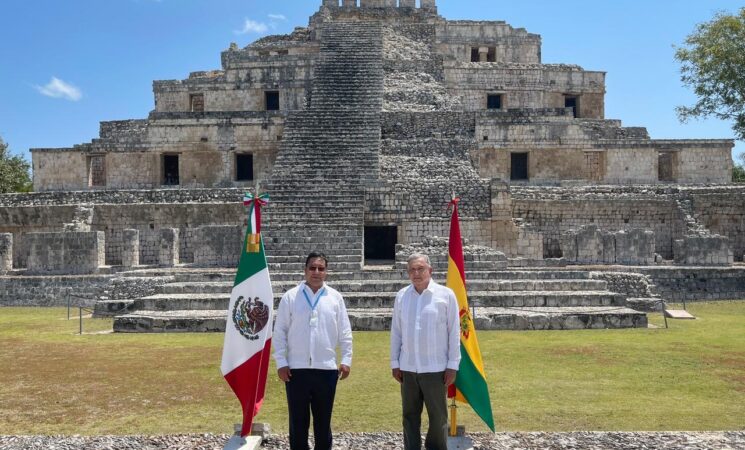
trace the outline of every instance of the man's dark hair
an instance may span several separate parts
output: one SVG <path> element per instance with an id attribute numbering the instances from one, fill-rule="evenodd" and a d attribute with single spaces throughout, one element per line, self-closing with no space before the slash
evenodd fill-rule
<path id="1" fill-rule="evenodd" d="M 328 258 L 324 253 L 315 251 L 310 253 L 309 254 L 306 259 L 305 263 L 305 267 L 308 267 L 311 261 L 312 260 L 318 258 L 322 259 L 324 261 L 325 267 L 328 267 L 328 262 L 329 264 Z"/>

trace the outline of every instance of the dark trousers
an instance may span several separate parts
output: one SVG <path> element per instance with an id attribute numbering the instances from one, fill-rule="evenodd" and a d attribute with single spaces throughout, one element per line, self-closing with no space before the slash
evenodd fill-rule
<path id="1" fill-rule="evenodd" d="M 446 387 L 444 383 L 444 372 L 430 373 L 415 373 L 402 371 L 403 381 L 401 387 L 403 414 L 404 450 L 421 450 L 421 417 L 423 406 L 426 406 L 429 422 L 429 427 L 425 441 L 425 449 L 430 450 L 447 450 L 447 414 Z"/>
<path id="2" fill-rule="evenodd" d="M 313 427 L 316 450 L 330 450 L 332 446 L 331 418 L 338 376 L 338 370 L 298 369 L 292 369 L 290 381 L 286 383 L 286 387 L 289 415 L 289 434 L 291 450 L 308 450 L 308 434 L 311 412 L 313 417 Z"/>

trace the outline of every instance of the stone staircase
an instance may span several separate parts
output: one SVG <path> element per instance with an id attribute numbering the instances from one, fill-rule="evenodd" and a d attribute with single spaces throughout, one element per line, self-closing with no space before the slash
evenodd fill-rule
<path id="1" fill-rule="evenodd" d="M 475 308 L 475 322 L 478 329 L 491 330 L 570 329 L 647 327 L 647 315 L 627 308 L 624 296 L 609 291 L 605 281 L 589 279 L 589 272 L 576 270 L 488 271 L 477 270 L 468 272 L 469 304 Z M 95 316 L 117 315 L 114 320 L 114 330 L 118 332 L 185 332 L 224 331 L 226 311 L 235 272 L 229 269 L 201 269 L 175 268 L 132 271 L 121 275 L 135 277 L 167 277 L 169 282 L 158 287 L 156 293 L 139 299 L 100 301 L 95 308 Z M 400 269 L 348 270 L 333 263 L 328 283 L 343 293 L 354 331 L 377 331 L 389 329 L 393 302 L 396 292 L 407 284 L 405 271 Z M 283 293 L 297 284 L 302 278 L 300 270 L 275 269 L 271 273 L 276 305 Z M 435 279 L 443 283 L 442 272 Z"/>
<path id="2" fill-rule="evenodd" d="M 382 62 L 382 26 L 376 22 L 353 22 L 333 21 L 320 26 L 321 46 L 307 110 L 290 112 L 286 121 L 283 141 L 270 178 L 264 187 L 270 194 L 272 200 L 263 217 L 265 234 L 272 237 L 265 242 L 270 263 L 280 263 L 288 270 L 301 269 L 305 254 L 315 250 L 324 251 L 340 269 L 358 269 L 362 266 L 364 231 L 364 194 L 365 184 L 379 177 L 379 163 L 383 75 Z"/>

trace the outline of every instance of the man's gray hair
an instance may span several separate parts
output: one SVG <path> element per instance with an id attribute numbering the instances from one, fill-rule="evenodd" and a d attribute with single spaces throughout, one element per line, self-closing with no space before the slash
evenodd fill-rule
<path id="1" fill-rule="evenodd" d="M 423 259 L 430 268 L 431 266 L 431 262 L 429 256 L 425 254 L 421 253 L 412 253 L 407 259 L 407 265 L 416 260 Z"/>

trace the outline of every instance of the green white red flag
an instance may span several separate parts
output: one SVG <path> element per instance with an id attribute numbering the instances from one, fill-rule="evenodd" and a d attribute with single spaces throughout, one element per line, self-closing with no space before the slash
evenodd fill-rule
<path id="1" fill-rule="evenodd" d="M 448 397 L 464 403 L 468 403 L 480 418 L 495 432 L 495 427 L 484 366 L 473 321 L 470 313 L 467 299 L 463 252 L 458 213 L 458 198 L 454 198 L 451 203 L 452 209 L 449 242 L 447 281 L 447 286 L 453 290 L 458 301 L 461 332 L 461 360 L 455 382 L 448 390 Z"/>
<path id="2" fill-rule="evenodd" d="M 239 400 L 243 409 L 242 438 L 250 434 L 253 419 L 259 411 L 264 399 L 271 344 L 273 304 L 273 294 L 261 234 L 261 207 L 267 204 L 268 195 L 254 196 L 246 193 L 243 204 L 249 207 L 249 222 L 228 307 L 221 370 L 224 377 Z"/>

